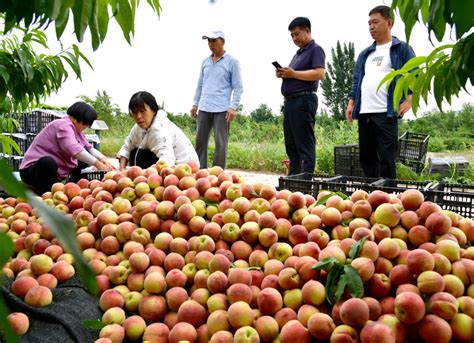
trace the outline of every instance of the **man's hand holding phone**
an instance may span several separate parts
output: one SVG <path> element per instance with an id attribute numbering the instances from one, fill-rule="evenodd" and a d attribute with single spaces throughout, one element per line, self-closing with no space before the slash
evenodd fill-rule
<path id="1" fill-rule="evenodd" d="M 272 62 L 272 65 L 277 69 L 283 68 L 282 67 L 277 61 L 273 61 L 275 62 Z"/>

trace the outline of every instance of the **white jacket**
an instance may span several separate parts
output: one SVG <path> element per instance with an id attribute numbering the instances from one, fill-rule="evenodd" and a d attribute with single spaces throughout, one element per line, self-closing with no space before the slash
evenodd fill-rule
<path id="1" fill-rule="evenodd" d="M 124 157 L 129 159 L 131 150 L 135 148 L 143 149 L 152 151 L 160 160 L 167 162 L 169 166 L 193 161 L 199 165 L 199 160 L 196 152 L 191 142 L 183 132 L 183 131 L 167 118 L 167 113 L 163 110 L 159 110 L 154 119 L 149 129 L 142 129 L 136 123 L 132 128 L 123 145 L 117 154 L 118 157 Z"/>

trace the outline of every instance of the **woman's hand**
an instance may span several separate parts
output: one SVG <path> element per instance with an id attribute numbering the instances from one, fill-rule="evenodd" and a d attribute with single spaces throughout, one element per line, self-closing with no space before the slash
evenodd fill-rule
<path id="1" fill-rule="evenodd" d="M 101 161 L 107 168 L 107 170 L 116 170 L 115 166 L 112 165 L 107 158 L 102 159 Z"/>

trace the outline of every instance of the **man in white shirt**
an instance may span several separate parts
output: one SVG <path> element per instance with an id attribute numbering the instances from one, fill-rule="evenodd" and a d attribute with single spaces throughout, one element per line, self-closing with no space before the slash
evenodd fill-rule
<path id="1" fill-rule="evenodd" d="M 393 105 L 393 96 L 395 85 L 393 81 L 388 89 L 384 86 L 377 89 L 383 78 L 392 70 L 398 70 L 409 60 L 415 56 L 410 46 L 391 35 L 391 29 L 393 25 L 393 20 L 390 16 L 390 8 L 386 6 L 377 6 L 369 12 L 369 31 L 375 43 L 360 53 L 354 71 L 353 83 L 346 111 L 346 118 L 348 122 L 358 118 L 360 163 L 365 175 L 369 177 L 382 177 L 392 179 L 396 178 L 396 159 L 398 151 L 398 124 L 397 119 L 402 117 L 411 108 L 410 97 L 402 100 L 397 111 Z"/>

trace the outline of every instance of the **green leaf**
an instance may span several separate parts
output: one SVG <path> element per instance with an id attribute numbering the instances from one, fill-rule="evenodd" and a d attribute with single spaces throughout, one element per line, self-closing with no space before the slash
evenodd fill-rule
<path id="1" fill-rule="evenodd" d="M 469 31 L 473 26 L 474 1 L 450 1 L 449 4 L 451 6 L 451 10 L 453 15 L 453 21 L 455 25 L 456 33 L 456 38 L 459 39 L 463 36 L 464 33 Z"/>
<path id="2" fill-rule="evenodd" d="M 106 36 L 109 22 L 108 4 L 108 0 L 98 0 L 97 17 L 98 29 L 100 37 L 100 41 L 103 42 Z"/>
<path id="3" fill-rule="evenodd" d="M 350 293 L 353 297 L 362 298 L 364 289 L 362 280 L 360 276 L 356 270 L 350 265 L 345 265 L 344 268 L 344 274 L 347 281 L 347 285 Z"/>
<path id="4" fill-rule="evenodd" d="M 84 320 L 82 323 L 84 328 L 95 330 L 100 330 L 107 325 L 100 320 Z"/>
<path id="5" fill-rule="evenodd" d="M 341 274 L 341 278 L 340 276 L 339 281 L 337 284 L 337 286 L 334 298 L 335 303 L 338 303 L 340 299 L 343 294 L 347 284 L 347 280 L 345 276 L 345 274 Z"/>
<path id="6" fill-rule="evenodd" d="M 328 270 L 332 268 L 333 268 L 334 265 L 341 265 L 339 261 L 333 257 L 327 257 L 315 264 L 312 268 L 312 269 L 317 270 Z"/>
<path id="7" fill-rule="evenodd" d="M 66 245 L 73 256 L 75 260 L 75 266 L 89 291 L 93 294 L 97 294 L 98 290 L 95 280 L 95 275 L 89 266 L 77 244 L 75 232 L 74 222 L 63 214 L 56 210 L 47 206 L 41 199 L 29 191 L 27 197 L 30 204 L 38 210 L 40 216 L 51 229 L 56 236 Z"/>
<path id="8" fill-rule="evenodd" d="M 8 194 L 25 199 L 26 199 L 26 193 L 24 187 L 18 182 L 14 176 L 12 171 L 3 159 L 0 159 L 0 183 Z"/>
<path id="9" fill-rule="evenodd" d="M 410 59 L 410 60 L 406 62 L 402 69 L 405 71 L 410 71 L 416 67 L 424 63 L 426 63 L 427 57 L 425 56 L 417 56 Z"/>
<path id="10" fill-rule="evenodd" d="M 361 251 L 365 242 L 367 241 L 368 237 L 369 236 L 364 236 L 363 238 L 356 242 L 352 244 L 352 245 L 349 252 L 349 258 L 354 259 L 358 257 L 359 257 Z"/>
<path id="11" fill-rule="evenodd" d="M 134 10 L 131 6 L 128 0 L 112 0 L 112 3 L 115 3 L 115 7 L 117 10 L 114 16 L 115 19 L 121 28 L 124 37 L 129 44 L 131 44 L 131 37 L 133 34 L 133 28 L 134 16 L 133 14 Z"/>
<path id="12" fill-rule="evenodd" d="M 333 304 L 333 301 L 336 290 L 336 287 L 341 276 L 343 272 L 344 268 L 339 265 L 337 265 L 328 273 L 325 286 L 326 292 L 326 298 L 329 304 Z"/>
<path id="13" fill-rule="evenodd" d="M 84 37 L 84 33 L 87 28 L 89 23 L 89 19 L 93 14 L 93 0 L 76 0 L 73 5 L 72 10 L 74 17 L 74 27 L 76 36 L 78 41 L 82 42 Z"/>
<path id="14" fill-rule="evenodd" d="M 332 194 L 328 194 L 324 196 L 316 202 L 316 206 L 323 204 L 325 204 L 327 200 L 331 197 L 335 195 L 335 193 L 330 193 Z"/>
<path id="15" fill-rule="evenodd" d="M 2 268 L 13 254 L 14 250 L 14 246 L 12 240 L 6 233 L 2 232 L 0 232 L 0 246 L 2 247 L 0 250 L 0 268 Z"/>

